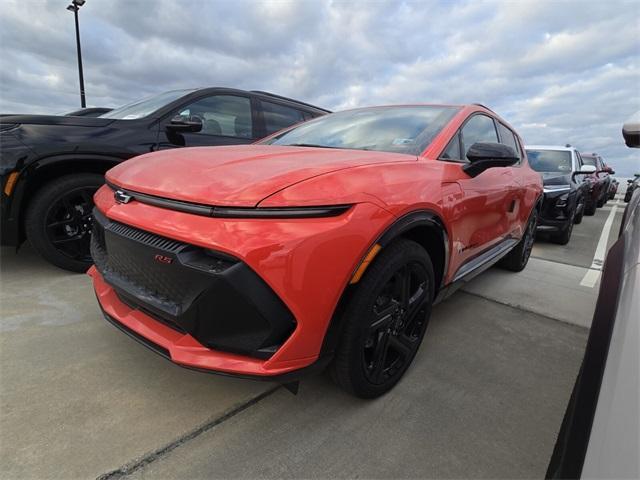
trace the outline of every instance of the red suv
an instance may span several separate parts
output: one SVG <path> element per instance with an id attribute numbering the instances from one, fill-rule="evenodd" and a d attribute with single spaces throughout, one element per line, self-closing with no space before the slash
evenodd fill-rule
<path id="1" fill-rule="evenodd" d="M 96 265 L 89 270 L 105 318 L 122 330 L 179 365 L 196 369 L 287 383 L 329 365 L 338 384 L 355 395 L 372 398 L 392 388 L 409 367 L 425 334 L 432 304 L 498 260 L 506 268 L 518 272 L 526 266 L 533 243 L 542 188 L 540 175 L 529 167 L 520 138 L 507 123 L 483 106 L 410 105 L 364 108 L 332 114 L 289 128 L 251 146 L 192 148 L 141 155 L 108 171 L 106 184 L 96 193 L 92 253 Z"/>

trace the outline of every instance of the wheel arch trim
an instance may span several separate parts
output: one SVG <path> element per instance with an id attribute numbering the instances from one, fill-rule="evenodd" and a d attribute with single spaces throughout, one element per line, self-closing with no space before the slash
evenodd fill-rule
<path id="1" fill-rule="evenodd" d="M 349 277 L 347 284 L 340 297 L 326 330 L 319 356 L 332 355 L 337 347 L 343 327 L 342 315 L 354 290 L 355 285 L 350 283 L 351 278 L 357 273 L 361 265 L 369 256 L 371 251 L 379 245 L 380 252 L 394 240 L 414 229 L 420 227 L 426 227 L 438 232 L 441 236 L 444 255 L 440 284 L 435 287 L 436 294 L 444 285 L 449 262 L 449 234 L 441 217 L 434 211 L 427 209 L 422 209 L 409 212 L 397 218 L 383 230 L 381 234 L 371 243 Z"/>

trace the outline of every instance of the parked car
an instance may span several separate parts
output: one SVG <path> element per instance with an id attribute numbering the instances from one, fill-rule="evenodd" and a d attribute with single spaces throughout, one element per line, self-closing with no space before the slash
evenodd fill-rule
<path id="1" fill-rule="evenodd" d="M 263 92 L 218 88 L 170 91 L 120 107 L 96 118 L 68 116 L 5 115 L 0 118 L 0 181 L 3 189 L 1 205 L 1 245 L 19 246 L 27 237 L 36 250 L 52 264 L 71 271 L 85 271 L 91 264 L 89 249 L 93 202 L 92 195 L 104 183 L 103 174 L 114 165 L 140 154 L 158 150 L 189 146 L 248 144 L 290 125 L 326 114 L 327 110 L 294 100 Z"/>
<path id="2" fill-rule="evenodd" d="M 606 478 L 633 479 L 640 478 L 640 462 L 637 455 L 640 450 L 640 437 L 638 433 L 640 406 L 640 383 L 638 373 L 638 338 L 640 334 L 640 218 L 640 191 L 636 191 L 625 209 L 618 239 L 610 248 L 605 261 L 597 302 L 581 367 L 571 395 L 546 475 L 550 479 Z M 640 136 L 625 139 L 629 147 L 640 147 Z"/>
<path id="3" fill-rule="evenodd" d="M 329 364 L 336 383 L 357 396 L 371 398 L 385 393 L 399 381 L 411 363 L 425 334 L 432 304 L 496 262 L 513 272 L 524 269 L 531 253 L 542 195 L 541 176 L 529 167 L 520 139 L 511 127 L 490 110 L 478 105 L 460 106 L 412 105 L 364 108 L 327 115 L 283 131 L 255 145 L 177 150 L 143 155 L 107 171 L 107 184 L 96 192 L 95 225 L 91 240 L 95 266 L 89 269 L 100 306 L 109 322 L 179 365 L 201 370 L 288 383 Z"/>
<path id="4" fill-rule="evenodd" d="M 575 148 L 568 146 L 554 146 L 535 145 L 525 147 L 530 166 L 541 174 L 544 186 L 544 200 L 538 223 L 537 232 L 549 233 L 551 241 L 564 245 L 569 242 L 574 224 L 581 223 L 585 209 L 585 202 L 590 194 L 590 183 L 584 181 L 584 175 L 591 175 L 592 169 L 581 170 L 580 155 Z"/>
<path id="5" fill-rule="evenodd" d="M 627 187 L 624 198 L 624 202 L 628 203 L 631 199 L 634 191 L 635 190 L 639 187 L 640 187 L 640 174 L 635 174 L 634 178 L 632 179 L 628 179 Z"/>
<path id="6" fill-rule="evenodd" d="M 610 175 L 615 173 L 611 168 L 607 166 L 601 156 L 595 153 L 587 154 L 585 153 L 581 153 L 582 164 L 593 166 L 597 169 L 591 176 L 594 182 L 594 190 L 597 208 L 601 208 L 608 201 L 611 179 Z"/>
<path id="7" fill-rule="evenodd" d="M 87 108 L 84 108 L 70 112 L 65 114 L 65 116 L 71 116 L 92 117 L 96 117 L 100 116 L 113 110 L 112 108 L 98 107 L 91 107 Z"/>

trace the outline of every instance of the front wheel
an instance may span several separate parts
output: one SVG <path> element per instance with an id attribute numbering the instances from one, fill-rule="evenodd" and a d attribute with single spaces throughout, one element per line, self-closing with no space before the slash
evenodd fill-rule
<path id="1" fill-rule="evenodd" d="M 103 175 L 84 173 L 61 177 L 47 184 L 36 194 L 27 211 L 25 225 L 27 238 L 38 253 L 49 262 L 63 269 L 75 272 L 85 272 L 92 264 L 89 248 L 92 223 L 93 195 L 104 182 Z"/>
<path id="2" fill-rule="evenodd" d="M 420 245 L 410 240 L 400 239 L 383 250 L 368 269 L 356 289 L 343 315 L 344 331 L 331 368 L 332 377 L 345 391 L 362 398 L 375 398 L 390 390 L 402 377 L 412 362 L 425 334 L 433 300 L 434 290 L 434 271 L 429 255 Z"/>

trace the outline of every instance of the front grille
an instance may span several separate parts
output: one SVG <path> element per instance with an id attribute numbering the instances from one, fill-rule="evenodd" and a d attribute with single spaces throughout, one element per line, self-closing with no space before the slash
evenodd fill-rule
<path id="1" fill-rule="evenodd" d="M 97 268 L 117 289 L 123 291 L 173 317 L 180 315 L 188 302 L 190 304 L 201 291 L 202 275 L 198 270 L 203 258 L 211 258 L 211 253 L 197 247 L 158 235 L 108 219 L 96 211 L 91 246 L 92 257 Z M 210 262 L 212 271 L 219 271 L 234 265 L 235 261 L 215 257 Z M 176 256 L 182 255 L 189 261 L 195 262 L 194 268 L 186 270 Z M 172 264 L 163 263 L 156 260 L 157 255 L 170 260 Z"/>
<path id="2" fill-rule="evenodd" d="M 177 252 L 182 248 L 186 246 L 186 244 L 173 240 L 145 231 L 117 222 L 110 222 L 110 230 L 114 233 L 149 246 L 170 252 Z"/>
<path id="3" fill-rule="evenodd" d="M 111 220 L 94 209 L 94 227 L 91 239 L 91 251 L 96 268 L 125 304 L 182 333 L 187 333 L 210 348 L 268 358 L 295 329 L 295 319 L 284 303 L 257 274 L 241 261 L 226 254 L 168 238 Z"/>

